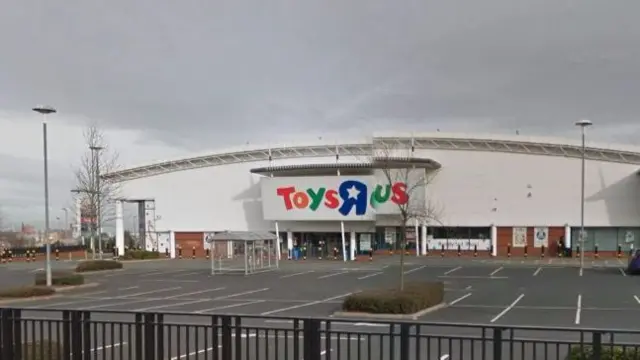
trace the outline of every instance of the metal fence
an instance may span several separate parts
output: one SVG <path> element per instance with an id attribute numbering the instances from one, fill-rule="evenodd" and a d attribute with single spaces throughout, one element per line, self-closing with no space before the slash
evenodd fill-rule
<path id="1" fill-rule="evenodd" d="M 85 360 L 89 359 L 148 360 L 170 359 L 253 360 L 332 360 L 415 360 L 438 359 L 442 360 L 493 359 L 640 359 L 640 331 L 489 326 L 475 325 L 408 322 L 356 322 L 329 319 L 268 317 L 229 315 L 199 315 L 176 313 L 144 313 L 24 309 L 0 309 L 0 360 Z M 613 349 L 626 356 L 606 357 Z"/>

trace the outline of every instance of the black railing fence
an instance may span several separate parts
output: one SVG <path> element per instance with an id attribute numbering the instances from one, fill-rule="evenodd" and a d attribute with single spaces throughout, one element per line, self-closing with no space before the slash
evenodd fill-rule
<path id="1" fill-rule="evenodd" d="M 138 313 L 65 310 L 17 309 L 0 309 L 0 360 L 85 360 L 89 359 L 148 360 L 170 359 L 253 360 L 332 360 L 418 360 L 437 359 L 441 360 L 496 359 L 640 359 L 640 331 L 514 327 L 408 322 L 357 322 L 329 319 L 271 317 L 142 312 Z M 626 357 L 605 357 L 614 349 Z"/>

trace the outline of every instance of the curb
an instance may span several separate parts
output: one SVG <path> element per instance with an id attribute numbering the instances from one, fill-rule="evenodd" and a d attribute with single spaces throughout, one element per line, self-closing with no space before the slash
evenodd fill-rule
<path id="1" fill-rule="evenodd" d="M 448 304 L 443 302 L 439 304 L 420 311 L 412 314 L 374 314 L 370 313 L 356 312 L 338 311 L 333 313 L 330 317 L 353 319 L 384 319 L 407 320 L 416 320 L 420 317 L 428 313 L 434 312 L 442 309 L 448 307 Z"/>
<path id="2" fill-rule="evenodd" d="M 133 260 L 124 260 L 126 259 L 116 260 L 118 261 L 124 263 L 122 264 L 129 263 L 150 262 L 159 261 L 163 261 L 174 260 L 170 258 L 160 258 L 158 259 L 151 259 Z"/>
<path id="3" fill-rule="evenodd" d="M 120 269 L 98 270 L 93 271 L 81 272 L 75 272 L 74 270 L 74 274 L 85 275 L 92 275 L 107 274 L 117 272 L 121 272 L 126 270 L 123 268 Z"/>
<path id="4" fill-rule="evenodd" d="M 70 291 L 96 287 L 100 285 L 100 283 L 94 283 L 88 283 L 80 285 L 74 286 L 58 286 L 54 287 L 56 293 L 62 292 L 66 292 Z"/>

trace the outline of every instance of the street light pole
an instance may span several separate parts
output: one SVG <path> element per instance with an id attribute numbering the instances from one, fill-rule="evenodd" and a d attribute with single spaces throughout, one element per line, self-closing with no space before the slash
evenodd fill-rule
<path id="1" fill-rule="evenodd" d="M 101 226 L 101 200 L 100 177 L 100 151 L 104 148 L 99 146 L 89 146 L 92 153 L 92 159 L 95 155 L 95 164 L 94 162 L 95 170 L 96 183 L 95 184 L 96 188 L 91 190 L 95 191 L 96 200 L 96 209 L 98 241 L 98 246 L 99 258 L 102 259 L 103 257 L 102 245 Z"/>
<path id="2" fill-rule="evenodd" d="M 50 106 L 35 106 L 32 110 L 43 115 L 42 129 L 43 141 L 44 178 L 45 224 L 45 230 L 44 235 L 46 259 L 45 263 L 46 281 L 47 286 L 52 286 L 51 261 L 51 250 L 49 236 L 50 227 L 49 218 L 49 195 L 48 172 L 48 155 L 47 132 L 47 115 L 52 114 L 57 112 L 56 109 Z"/>
<path id="3" fill-rule="evenodd" d="M 591 126 L 592 122 L 589 120 L 584 119 L 576 122 L 575 125 L 581 127 L 581 196 L 580 219 L 580 236 L 579 240 L 580 246 L 580 270 L 582 274 L 584 267 L 584 253 L 585 249 L 584 244 L 585 240 L 584 238 L 585 232 L 584 228 L 585 200 L 585 165 L 586 147 L 585 143 L 586 133 L 586 127 Z"/>

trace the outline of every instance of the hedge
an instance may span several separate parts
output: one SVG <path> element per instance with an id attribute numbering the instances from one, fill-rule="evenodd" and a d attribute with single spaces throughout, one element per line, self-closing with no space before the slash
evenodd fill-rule
<path id="1" fill-rule="evenodd" d="M 0 290 L 0 298 L 24 298 L 53 295 L 56 290 L 50 287 L 38 286 L 23 286 L 23 287 L 4 289 Z"/>
<path id="2" fill-rule="evenodd" d="M 624 348 L 619 346 L 611 346 L 603 345 L 602 347 L 600 360 L 636 360 L 640 359 L 640 350 L 633 347 Z M 590 360 L 595 358 L 593 352 L 593 347 L 589 346 L 573 346 L 570 351 L 565 360 Z"/>
<path id="3" fill-rule="evenodd" d="M 412 314 L 439 304 L 443 302 L 444 298 L 444 282 L 419 282 L 415 283 L 406 283 L 402 292 L 398 288 L 367 290 L 346 297 L 342 305 L 342 310 L 350 312 L 359 312 L 379 314 Z"/>
<path id="4" fill-rule="evenodd" d="M 125 260 L 137 260 L 152 259 L 156 259 L 160 258 L 160 254 L 158 252 L 142 250 L 127 250 L 124 255 L 123 258 Z"/>
<path id="5" fill-rule="evenodd" d="M 81 272 L 100 271 L 122 269 L 123 267 L 121 262 L 110 260 L 90 260 L 84 261 L 79 263 L 76 267 L 75 272 Z"/>
<path id="6" fill-rule="evenodd" d="M 51 277 L 53 286 L 71 286 L 80 285 L 84 284 L 84 276 L 75 273 L 70 271 L 53 271 Z M 39 286 L 46 285 L 46 272 L 38 272 L 35 276 L 35 285 Z"/>

